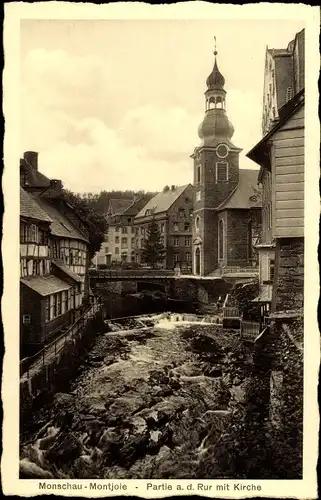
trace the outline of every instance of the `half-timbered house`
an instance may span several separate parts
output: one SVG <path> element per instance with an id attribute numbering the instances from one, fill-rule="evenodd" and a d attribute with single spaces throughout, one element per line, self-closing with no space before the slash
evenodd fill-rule
<path id="1" fill-rule="evenodd" d="M 65 328 L 72 324 L 81 313 L 82 307 L 86 302 L 89 290 L 88 277 L 89 258 L 88 245 L 88 235 L 85 224 L 73 213 L 72 208 L 65 203 L 61 195 L 62 186 L 60 181 L 51 181 L 37 171 L 37 154 L 32 152 L 26 154 L 20 165 L 21 169 L 21 183 L 25 186 L 20 188 L 20 299 L 21 321 L 21 338 L 22 354 L 32 351 L 38 345 L 46 342 Z"/>

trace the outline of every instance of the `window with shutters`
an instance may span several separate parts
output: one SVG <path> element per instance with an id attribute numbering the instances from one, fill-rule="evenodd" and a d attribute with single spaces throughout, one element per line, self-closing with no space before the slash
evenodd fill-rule
<path id="1" fill-rule="evenodd" d="M 216 165 L 216 183 L 229 181 L 228 180 L 228 163 L 226 162 L 217 162 Z"/>

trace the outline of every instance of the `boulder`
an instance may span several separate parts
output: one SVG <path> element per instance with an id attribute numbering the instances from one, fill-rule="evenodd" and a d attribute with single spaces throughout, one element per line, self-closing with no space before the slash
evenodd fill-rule
<path id="1" fill-rule="evenodd" d="M 32 462 L 27 459 L 22 459 L 19 463 L 19 478 L 22 479 L 53 479 L 53 477 L 52 473 L 44 469 Z"/>

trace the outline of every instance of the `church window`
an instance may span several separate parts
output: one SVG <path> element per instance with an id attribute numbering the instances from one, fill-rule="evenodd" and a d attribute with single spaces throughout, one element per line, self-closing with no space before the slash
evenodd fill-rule
<path id="1" fill-rule="evenodd" d="M 216 182 L 223 182 L 228 181 L 228 163 L 226 162 L 217 162 L 216 165 Z"/>
<path id="2" fill-rule="evenodd" d="M 221 158 L 226 158 L 228 154 L 228 146 L 227 148 L 226 144 L 219 144 L 216 151 L 218 157 L 219 156 Z"/>
<path id="3" fill-rule="evenodd" d="M 224 257 L 224 223 L 222 219 L 219 222 L 219 258 L 221 261 Z"/>
<path id="4" fill-rule="evenodd" d="M 199 230 L 200 226 L 200 218 L 198 215 L 195 219 L 195 226 L 197 231 Z"/>
<path id="5" fill-rule="evenodd" d="M 201 182 L 201 169 L 200 165 L 197 165 L 196 168 L 196 182 L 197 184 Z"/>

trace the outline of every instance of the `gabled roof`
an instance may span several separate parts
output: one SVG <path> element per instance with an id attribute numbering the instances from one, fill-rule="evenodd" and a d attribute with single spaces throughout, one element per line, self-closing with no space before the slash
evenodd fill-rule
<path id="1" fill-rule="evenodd" d="M 87 242 L 88 241 L 84 236 L 68 219 L 65 215 L 60 212 L 57 206 L 55 206 L 52 200 L 50 201 L 39 196 L 34 195 L 34 197 L 40 206 L 47 214 L 51 219 L 52 221 L 50 228 L 51 228 L 51 233 L 55 236 L 66 238 L 81 240 Z"/>
<path id="2" fill-rule="evenodd" d="M 133 199 L 123 199 L 119 198 L 121 199 L 110 199 L 109 202 L 108 213 L 110 213 L 110 215 L 119 215 L 123 213 L 133 202 Z"/>
<path id="3" fill-rule="evenodd" d="M 304 89 L 299 92 L 279 110 L 279 119 L 277 122 L 267 134 L 246 154 L 246 156 L 263 167 L 264 168 L 269 168 L 268 166 L 270 162 L 269 157 L 269 152 L 268 139 L 280 128 L 284 125 L 287 121 L 298 109 L 304 105 Z"/>
<path id="4" fill-rule="evenodd" d="M 146 211 L 149 210 L 151 211 L 151 215 L 153 215 L 168 211 L 173 204 L 184 192 L 188 187 L 192 187 L 191 184 L 187 184 L 187 185 L 175 187 L 174 191 L 170 188 L 155 195 L 140 211 L 135 218 L 145 217 Z"/>
<path id="5" fill-rule="evenodd" d="M 46 296 L 66 290 L 70 289 L 71 285 L 68 284 L 59 278 L 53 275 L 43 276 L 34 275 L 29 277 L 19 279 L 21 284 L 22 283 L 37 293 L 42 296 Z"/>
<path id="6" fill-rule="evenodd" d="M 20 187 L 20 216 L 23 217 L 34 219 L 39 221 L 52 222 L 52 219 L 48 215 L 39 205 L 35 199 L 28 193 L 24 189 Z"/>
<path id="7" fill-rule="evenodd" d="M 26 186 L 31 187 L 44 189 L 50 187 L 50 179 L 31 166 L 25 159 L 20 159 L 20 169 L 24 176 L 25 177 L 24 182 Z"/>
<path id="8" fill-rule="evenodd" d="M 219 206 L 216 210 L 233 209 L 241 209 L 260 208 L 262 205 L 261 192 L 257 185 L 258 169 L 239 169 L 239 182 L 237 186 L 234 190 Z"/>
<path id="9" fill-rule="evenodd" d="M 152 195 L 143 195 L 142 197 L 132 203 L 122 214 L 122 216 L 136 216 L 152 198 Z"/>

